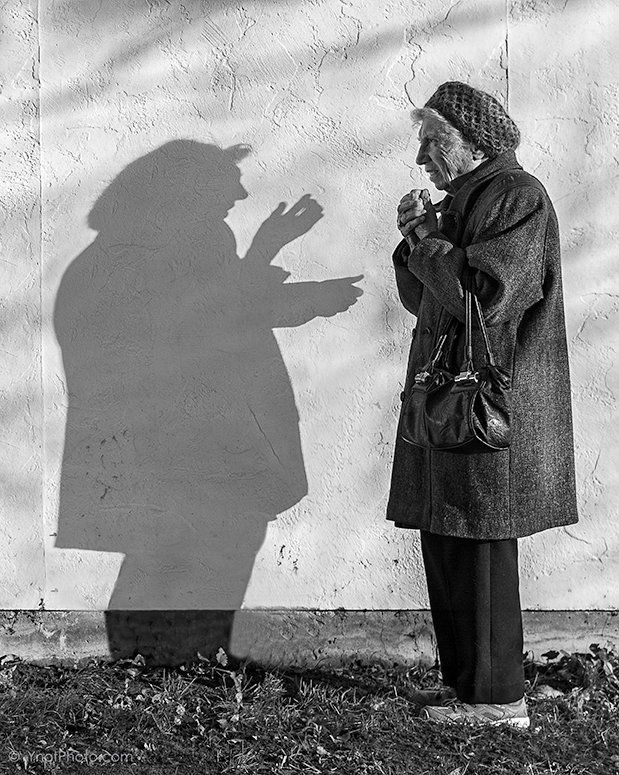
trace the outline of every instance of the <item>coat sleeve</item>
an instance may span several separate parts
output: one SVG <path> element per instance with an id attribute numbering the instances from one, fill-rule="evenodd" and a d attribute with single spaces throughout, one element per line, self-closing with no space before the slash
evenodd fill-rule
<path id="1" fill-rule="evenodd" d="M 401 301 L 404 307 L 416 317 L 418 314 L 423 288 L 423 283 L 409 270 L 408 265 L 410 250 L 407 242 L 404 238 L 398 245 L 395 250 L 392 257 L 394 266 L 397 289 Z"/>
<path id="2" fill-rule="evenodd" d="M 419 241 L 408 257 L 408 270 L 426 286 L 443 306 L 460 321 L 464 320 L 464 297 L 461 281 L 464 268 L 467 263 L 473 271 L 476 294 L 488 325 L 499 324 L 512 319 L 519 319 L 527 309 L 543 297 L 544 249 L 549 211 L 549 204 L 544 192 L 535 187 L 526 185 L 510 189 L 501 194 L 489 208 L 471 243 L 465 249 L 454 245 L 439 231 L 433 232 Z"/>

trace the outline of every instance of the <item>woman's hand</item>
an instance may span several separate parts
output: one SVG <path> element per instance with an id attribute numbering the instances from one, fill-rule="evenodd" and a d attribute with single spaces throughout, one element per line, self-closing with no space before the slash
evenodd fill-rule
<path id="1" fill-rule="evenodd" d="M 401 199 L 397 209 L 398 213 L 397 224 L 402 236 L 407 239 L 414 233 L 420 239 L 438 228 L 438 223 L 435 210 L 431 202 L 428 190 L 413 189 Z"/>

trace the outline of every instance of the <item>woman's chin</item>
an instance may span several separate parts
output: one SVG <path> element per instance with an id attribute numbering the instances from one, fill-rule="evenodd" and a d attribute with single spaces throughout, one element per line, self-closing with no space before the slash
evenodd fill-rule
<path id="1" fill-rule="evenodd" d="M 444 177 L 439 173 L 434 172 L 429 175 L 429 180 L 434 186 L 437 190 L 442 190 L 446 189 L 448 185 L 448 181 L 446 181 Z"/>

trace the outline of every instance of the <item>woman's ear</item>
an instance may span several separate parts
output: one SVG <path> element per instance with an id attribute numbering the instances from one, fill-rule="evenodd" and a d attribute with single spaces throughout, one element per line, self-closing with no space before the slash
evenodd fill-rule
<path id="1" fill-rule="evenodd" d="M 477 160 L 481 159 L 485 157 L 485 154 L 483 150 L 477 148 L 473 148 L 472 150 L 472 154 L 473 158 Z"/>

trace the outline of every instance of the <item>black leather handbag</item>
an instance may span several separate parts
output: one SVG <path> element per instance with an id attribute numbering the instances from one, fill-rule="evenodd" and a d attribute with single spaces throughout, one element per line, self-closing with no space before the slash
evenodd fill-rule
<path id="1" fill-rule="evenodd" d="M 454 373 L 445 362 L 444 350 L 450 327 L 459 320 L 452 316 L 425 366 L 415 376 L 411 386 L 403 396 L 403 401 L 400 434 L 405 441 L 425 448 L 466 454 L 497 451 L 508 448 L 511 440 L 510 419 L 510 402 L 511 380 L 510 373 L 495 363 L 479 302 L 473 291 L 472 273 L 466 268 L 463 278 L 465 309 L 465 333 L 463 358 L 459 373 Z M 485 364 L 477 369 L 473 362 L 473 351 L 471 342 L 473 301 L 485 345 Z"/>

